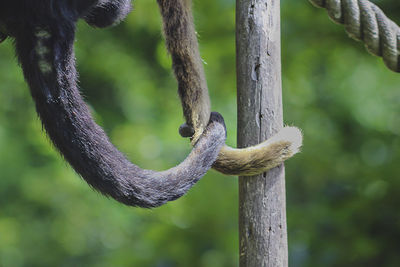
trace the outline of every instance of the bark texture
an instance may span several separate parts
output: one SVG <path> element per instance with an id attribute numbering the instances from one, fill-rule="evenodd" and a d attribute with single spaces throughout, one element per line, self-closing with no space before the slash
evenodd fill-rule
<path id="1" fill-rule="evenodd" d="M 272 136 L 283 127 L 282 102 L 280 32 L 280 0 L 237 0 L 236 12 L 237 56 L 238 110 L 238 146 L 242 148 L 257 144 Z M 284 166 L 282 165 L 264 174 L 252 177 L 239 177 L 239 199 L 240 267 L 267 267 L 288 266 L 288 260 Z"/>

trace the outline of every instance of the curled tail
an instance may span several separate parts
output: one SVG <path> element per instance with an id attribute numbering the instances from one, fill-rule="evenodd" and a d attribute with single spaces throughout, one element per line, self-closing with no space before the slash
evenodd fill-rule
<path id="1" fill-rule="evenodd" d="M 127 160 L 125 156 L 112 145 L 102 128 L 95 123 L 87 106 L 81 96 L 77 86 L 77 75 L 75 67 L 73 44 L 74 40 L 75 22 L 71 22 L 68 12 L 63 10 L 54 22 L 45 25 L 33 26 L 30 30 L 14 31 L 16 50 L 39 115 L 48 134 L 54 144 L 64 157 L 81 176 L 95 189 L 127 205 L 149 208 L 159 206 L 169 201 L 177 199 L 187 192 L 206 172 L 212 165 L 225 141 L 226 135 L 223 119 L 219 114 L 213 113 L 205 131 L 196 143 L 191 153 L 181 164 L 168 170 L 160 172 L 142 169 Z M 67 16 L 66 20 L 60 21 L 63 16 Z"/>
<path id="2" fill-rule="evenodd" d="M 167 48 L 172 58 L 175 75 L 178 82 L 178 90 L 181 100 L 186 123 L 181 126 L 179 132 L 184 137 L 191 137 L 194 144 L 203 132 L 207 124 L 210 112 L 210 103 L 205 75 L 199 51 L 198 44 L 191 11 L 191 4 L 189 0 L 157 0 L 162 14 Z M 298 152 L 302 143 L 302 134 L 296 127 L 285 127 L 274 136 L 258 145 L 244 149 L 235 149 L 225 145 L 221 151 L 216 161 L 213 166 L 213 168 L 225 174 L 247 176 L 258 174 L 277 166 Z"/>

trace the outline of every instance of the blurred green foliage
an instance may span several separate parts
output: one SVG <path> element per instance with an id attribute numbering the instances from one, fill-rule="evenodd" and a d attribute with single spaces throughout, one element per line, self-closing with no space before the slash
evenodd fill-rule
<path id="1" fill-rule="evenodd" d="M 302 128 L 305 136 L 303 152 L 287 162 L 287 200 L 290 266 L 398 266 L 400 259 L 400 137 L 400 75 L 388 71 L 381 60 L 367 54 L 362 45 L 348 38 L 342 27 L 331 22 L 324 11 L 313 7 L 307 0 L 283 0 L 282 5 L 282 46 L 285 122 Z M 0 266 L 10 267 L 25 266 L 197 266 L 218 267 L 238 265 L 237 207 L 238 203 L 237 178 L 226 177 L 211 170 L 184 198 L 154 210 L 144 210 L 125 207 L 94 192 L 71 169 L 56 152 L 44 134 L 14 55 L 12 43 L 9 39 L 0 48 Z M 99 30 L 80 22 L 77 36 L 76 51 L 82 91 L 98 122 L 106 129 L 114 143 L 134 162 L 145 168 L 164 169 L 180 162 L 190 150 L 189 142 L 178 136 L 177 130 L 183 120 L 174 80 L 160 30 L 160 19 L 155 1 L 136 0 L 134 10 L 124 23 L 111 29 Z M 228 144 L 236 145 L 235 47 L 234 26 L 235 4 L 233 0 L 195 0 L 195 19 L 214 109 L 224 114 L 228 129 Z M 376 2 L 400 24 L 400 6 L 397 0 L 382 0 Z"/>

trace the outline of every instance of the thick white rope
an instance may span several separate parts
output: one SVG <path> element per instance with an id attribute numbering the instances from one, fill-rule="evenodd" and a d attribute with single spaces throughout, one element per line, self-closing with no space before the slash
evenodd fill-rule
<path id="1" fill-rule="evenodd" d="M 313 5 L 326 9 L 331 19 L 335 22 L 344 25 L 349 36 L 354 39 L 364 42 L 368 51 L 374 55 L 382 57 L 388 68 L 396 72 L 400 72 L 400 27 L 394 22 L 387 17 L 381 9 L 371 2 L 367 0 L 309 0 Z"/>

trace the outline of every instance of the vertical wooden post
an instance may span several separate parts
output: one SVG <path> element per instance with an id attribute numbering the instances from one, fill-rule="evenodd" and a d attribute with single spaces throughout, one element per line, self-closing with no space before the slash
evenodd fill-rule
<path id="1" fill-rule="evenodd" d="M 237 0 L 236 11 L 237 76 L 238 96 L 238 147 L 245 147 L 257 144 L 268 138 L 282 128 L 283 124 L 282 111 L 281 72 L 280 27 L 280 0 Z M 288 267 L 288 260 L 284 166 L 282 165 L 265 174 L 253 177 L 239 177 L 239 202 L 240 267 Z"/>

